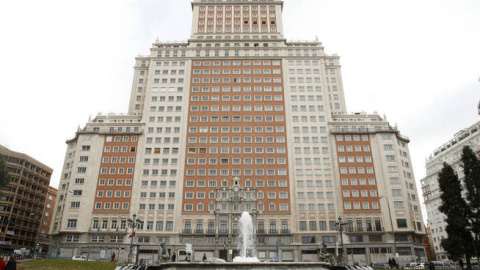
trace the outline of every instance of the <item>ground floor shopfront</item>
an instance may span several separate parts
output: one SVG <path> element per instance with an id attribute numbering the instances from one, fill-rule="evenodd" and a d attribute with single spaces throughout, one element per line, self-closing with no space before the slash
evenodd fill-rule
<path id="1" fill-rule="evenodd" d="M 131 260 L 136 257 L 141 261 L 145 263 L 154 263 L 158 262 L 161 251 L 160 244 L 150 244 L 146 243 L 133 245 L 131 252 L 129 244 L 117 243 L 113 244 L 72 243 L 68 244 L 59 244 L 50 248 L 48 256 L 55 258 L 71 258 L 74 256 L 84 256 L 88 259 L 93 260 L 111 260 L 114 253 L 115 260 L 126 262 Z M 319 255 L 322 245 L 314 244 L 304 244 L 274 245 L 262 244 L 257 246 L 256 253 L 258 258 L 262 261 L 267 260 L 285 262 L 319 262 Z M 384 243 L 373 246 L 364 245 L 361 247 L 354 245 L 350 247 L 346 246 L 346 255 L 342 261 L 350 265 L 353 264 L 366 265 L 375 262 L 387 263 L 390 258 L 395 256 L 393 252 L 394 248 L 393 244 Z M 233 258 L 239 255 L 239 250 L 237 246 L 220 243 L 211 245 L 192 245 L 192 251 L 189 257 L 190 261 L 201 261 L 203 256 L 220 258 L 231 262 Z M 420 245 L 406 244 L 397 246 L 397 264 L 404 265 L 410 262 L 422 262 L 427 260 L 424 247 Z M 175 252 L 177 261 L 184 261 L 187 254 L 187 250 L 186 245 L 174 244 L 165 244 L 170 258 Z M 341 245 L 327 245 L 327 252 L 340 261 Z"/>

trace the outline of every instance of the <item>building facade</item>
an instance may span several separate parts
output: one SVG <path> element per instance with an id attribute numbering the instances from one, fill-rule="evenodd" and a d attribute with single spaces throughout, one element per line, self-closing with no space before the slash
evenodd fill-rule
<path id="1" fill-rule="evenodd" d="M 446 251 L 440 246 L 441 240 L 448 237 L 445 229 L 447 225 L 444 214 L 440 212 L 439 208 L 442 202 L 440 197 L 441 193 L 438 181 L 438 175 L 443 167 L 443 163 L 445 162 L 452 166 L 458 175 L 460 180 L 463 181 L 463 172 L 461 158 L 463 147 L 468 146 L 476 153 L 480 154 L 480 132 L 478 132 L 480 126 L 480 122 L 477 123 L 456 133 L 453 139 L 452 139 L 435 150 L 431 156 L 426 160 L 426 176 L 421 181 L 422 190 L 428 217 L 427 218 L 433 241 L 434 250 L 437 260 L 448 260 Z"/>
<path id="2" fill-rule="evenodd" d="M 354 261 L 361 261 L 365 253 L 371 261 L 383 262 L 388 253 L 398 254 L 397 262 L 403 264 L 414 261 L 425 260 L 426 256 L 423 240 L 425 233 L 422 214 L 408 146 L 409 138 L 401 135 L 396 127 L 391 127 L 387 121 L 375 114 L 368 114 L 360 113 L 351 115 L 333 115 L 330 125 L 331 140 L 335 143 L 335 148 L 337 165 L 335 166 L 338 173 L 336 196 L 340 198 L 343 208 L 343 218 L 351 221 L 346 232 L 349 237 L 351 249 L 349 253 Z M 366 243 L 368 243 L 368 248 L 364 249 Z M 384 245 L 391 242 L 391 246 Z"/>
<path id="3" fill-rule="evenodd" d="M 423 238 L 426 249 L 427 259 L 428 261 L 432 261 L 437 260 L 437 259 L 434 248 L 432 235 L 431 231 L 429 227 L 426 227 L 425 230 L 426 230 L 426 234 Z"/>
<path id="4" fill-rule="evenodd" d="M 3 237 L 0 246 L 1 250 L 11 250 L 24 248 L 33 251 L 39 240 L 42 239 L 40 229 L 49 187 L 50 180 L 53 170 L 40 162 L 25 154 L 12 151 L 0 145 L 0 153 L 3 157 L 12 180 L 6 187 L 2 187 L 2 192 L 0 200 L 1 233 Z"/>
<path id="5" fill-rule="evenodd" d="M 339 216 L 354 223 L 345 234 L 345 249 L 350 248 L 355 261 L 362 263 L 388 259 L 396 251 L 405 260 L 425 256 L 419 240 L 425 231 L 418 224 L 421 220 L 408 148 L 408 140 L 377 114 L 347 114 L 339 58 L 335 55 L 328 55 L 319 41 L 289 42 L 283 36 L 282 1 L 192 1 L 193 19 L 191 38 L 186 42 L 174 43 L 154 42 L 149 55 L 136 58 L 128 115 L 99 115 L 78 131 L 74 139 L 68 141 L 53 230 L 58 256 L 86 254 L 105 259 L 115 252 L 122 258 L 127 258 L 132 241 L 128 220 L 134 213 L 143 221 L 135 235 L 134 243 L 139 245 L 140 258 L 152 261 L 157 259 L 159 243 L 165 242 L 171 251 L 183 253 L 186 244 L 192 244 L 196 261 L 205 254 L 230 259 L 237 254 L 238 219 L 244 210 L 252 214 L 257 234 L 258 257 L 262 260 L 277 256 L 277 244 L 280 248 L 279 261 L 317 261 L 322 242 L 333 254 L 341 239 L 336 224 Z M 352 157 L 355 162 L 346 166 Z"/>
<path id="6" fill-rule="evenodd" d="M 56 199 L 58 190 L 50 186 L 48 188 L 48 193 L 46 199 L 39 232 L 38 237 L 36 249 L 38 253 L 45 254 L 48 250 L 50 243 L 50 236 L 53 223 L 52 221 L 53 219 L 55 207 Z"/>

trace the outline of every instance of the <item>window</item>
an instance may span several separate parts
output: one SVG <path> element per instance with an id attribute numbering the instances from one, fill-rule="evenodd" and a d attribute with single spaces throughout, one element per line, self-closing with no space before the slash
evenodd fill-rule
<path id="1" fill-rule="evenodd" d="M 403 208 L 404 206 L 404 202 L 402 201 L 394 201 L 394 208 Z"/>
<path id="2" fill-rule="evenodd" d="M 392 196 L 401 196 L 402 194 L 401 189 L 394 189 L 390 190 L 392 191 Z"/>
<path id="3" fill-rule="evenodd" d="M 76 228 L 77 222 L 77 220 L 75 219 L 69 219 L 67 222 L 67 228 Z"/>
<path id="4" fill-rule="evenodd" d="M 76 178 L 75 180 L 75 184 L 79 184 L 80 185 L 84 184 L 84 180 L 85 182 L 84 178 Z"/>
<path id="5" fill-rule="evenodd" d="M 306 243 L 304 244 L 311 243 L 315 243 L 315 237 L 313 236 L 302 236 L 302 243 Z"/>
<path id="6" fill-rule="evenodd" d="M 71 202 L 71 208 L 80 208 L 80 202 Z"/>
<path id="7" fill-rule="evenodd" d="M 92 242 L 104 242 L 104 236 L 102 235 L 94 235 L 96 236 L 92 236 Z"/>
<path id="8" fill-rule="evenodd" d="M 79 235 L 67 235 L 66 240 L 66 242 L 78 242 L 79 240 Z"/>
<path id="9" fill-rule="evenodd" d="M 407 220 L 405 219 L 397 219 L 397 227 L 400 228 L 405 228 L 409 227 L 407 225 Z"/>
<path id="10" fill-rule="evenodd" d="M 335 241 L 335 236 L 323 236 L 322 239 L 323 243 L 335 243 L 336 239 Z"/>
<path id="11" fill-rule="evenodd" d="M 305 231 L 307 230 L 307 226 L 306 221 L 300 221 L 299 224 L 299 230 L 301 231 Z"/>

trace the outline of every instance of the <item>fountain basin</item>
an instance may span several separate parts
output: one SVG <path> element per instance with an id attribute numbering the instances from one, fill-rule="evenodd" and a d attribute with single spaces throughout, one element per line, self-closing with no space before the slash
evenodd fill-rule
<path id="1" fill-rule="evenodd" d="M 325 263 L 317 262 L 264 262 L 252 263 L 250 262 L 228 263 L 190 262 L 182 263 L 165 263 L 155 266 L 148 266 L 147 270 L 180 270 L 178 269 L 187 270 L 201 269 L 208 270 L 234 270 L 238 269 L 245 270 L 249 269 L 258 270 L 329 270 L 330 268 L 329 264 Z"/>

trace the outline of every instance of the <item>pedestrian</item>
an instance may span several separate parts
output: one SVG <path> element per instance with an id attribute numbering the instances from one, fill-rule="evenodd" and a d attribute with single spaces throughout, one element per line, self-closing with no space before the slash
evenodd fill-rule
<path id="1" fill-rule="evenodd" d="M 174 252 L 171 258 L 171 261 L 174 262 L 176 261 L 176 253 Z"/>
<path id="2" fill-rule="evenodd" d="M 5 270 L 6 266 L 6 264 L 3 257 L 0 257 L 0 270 Z"/>
<path id="3" fill-rule="evenodd" d="M 388 264 L 391 270 L 393 268 L 392 265 L 392 258 L 390 258 L 389 257 Z"/>
<path id="4" fill-rule="evenodd" d="M 189 255 L 187 254 L 185 258 L 185 262 L 189 262 Z"/>
<path id="5" fill-rule="evenodd" d="M 111 258 L 111 262 L 115 262 L 115 256 L 116 258 L 115 252 L 113 252 Z"/>
<path id="6" fill-rule="evenodd" d="M 429 266 L 429 270 L 435 270 L 435 266 L 433 262 L 434 261 L 430 261 Z"/>
<path id="7" fill-rule="evenodd" d="M 202 261 L 203 260 L 205 263 L 207 261 L 207 257 L 205 252 L 203 255 Z"/>
<path id="8" fill-rule="evenodd" d="M 5 270 L 16 270 L 16 262 L 14 257 L 12 256 L 11 256 L 7 264 L 6 265 Z"/>
<path id="9" fill-rule="evenodd" d="M 392 270 L 394 267 L 396 270 L 397 266 L 397 263 L 395 259 L 396 258 L 392 258 L 392 268 L 391 266 Z"/>

